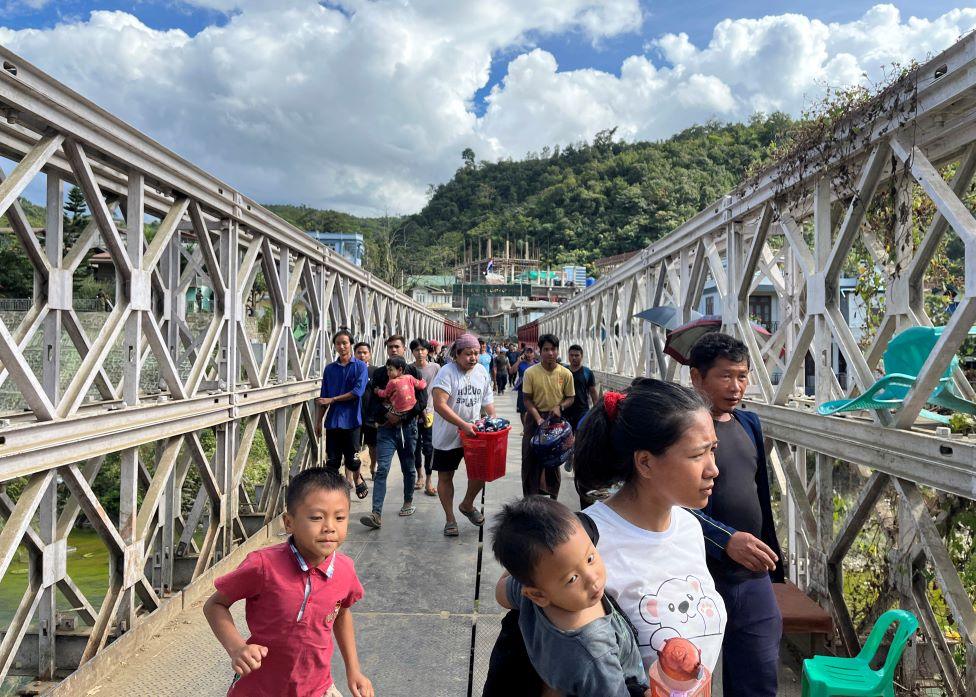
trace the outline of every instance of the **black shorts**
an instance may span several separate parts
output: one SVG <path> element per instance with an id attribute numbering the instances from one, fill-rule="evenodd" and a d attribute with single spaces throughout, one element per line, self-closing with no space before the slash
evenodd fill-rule
<path id="1" fill-rule="evenodd" d="M 360 437 L 359 429 L 325 428 L 325 442 L 326 466 L 338 471 L 344 463 L 348 471 L 359 471 L 361 464 L 357 454 Z"/>
<path id="2" fill-rule="evenodd" d="M 463 448 L 453 448 L 455 449 L 443 450 L 433 449 L 432 467 L 432 471 L 453 472 L 457 470 L 464 456 L 464 452 Z"/>
<path id="3" fill-rule="evenodd" d="M 377 427 L 374 425 L 363 424 L 360 429 L 361 435 L 361 446 L 375 448 L 377 443 Z"/>

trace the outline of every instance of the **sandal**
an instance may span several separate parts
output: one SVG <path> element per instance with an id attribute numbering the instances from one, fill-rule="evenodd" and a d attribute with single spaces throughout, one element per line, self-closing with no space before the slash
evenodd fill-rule
<path id="1" fill-rule="evenodd" d="M 459 530 L 456 522 L 449 522 L 445 524 L 443 532 L 444 536 L 451 537 L 459 537 Z"/>
<path id="2" fill-rule="evenodd" d="M 361 478 L 359 482 L 355 485 L 355 493 L 359 499 L 364 499 L 369 493 L 369 489 L 364 479 Z"/>
<path id="3" fill-rule="evenodd" d="M 464 511 L 459 506 L 458 510 L 463 515 L 474 525 L 480 527 L 484 524 L 485 520 L 484 516 L 476 507 L 470 511 Z"/>
<path id="4" fill-rule="evenodd" d="M 428 487 L 424 490 L 425 495 L 433 497 L 436 497 L 438 494 L 436 488 Z"/>
<path id="5" fill-rule="evenodd" d="M 404 517 L 412 515 L 416 512 L 416 508 L 412 502 L 405 502 L 401 508 L 399 512 L 399 516 Z"/>

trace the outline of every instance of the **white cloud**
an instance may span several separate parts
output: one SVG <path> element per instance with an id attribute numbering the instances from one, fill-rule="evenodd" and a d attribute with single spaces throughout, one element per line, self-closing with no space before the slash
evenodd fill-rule
<path id="1" fill-rule="evenodd" d="M 617 75 L 597 70 L 559 71 L 555 57 L 532 46 L 537 36 L 575 31 L 597 45 L 643 28 L 638 0 L 497 0 L 493 2 L 426 0 L 338 0 L 322 5 L 311 0 L 193 0 L 190 4 L 231 13 L 223 26 L 211 26 L 192 37 L 179 30 L 158 31 L 123 12 L 95 12 L 85 21 L 65 22 L 46 30 L 0 30 L 0 42 L 189 159 L 260 200 L 336 207 L 353 212 L 410 212 L 422 206 L 427 183 L 447 180 L 460 162 L 459 152 L 470 145 L 482 159 L 520 155 L 548 144 L 576 141 L 614 125 L 625 138 L 659 138 L 707 118 L 740 119 L 759 109 L 798 112 L 806 97 L 819 94 L 824 82 L 848 84 L 861 79 L 862 70 L 877 78 L 882 64 L 916 58 L 945 47 L 976 23 L 976 10 L 956 10 L 933 20 L 902 18 L 893 7 L 880 5 L 847 24 L 827 24 L 795 14 L 720 22 L 707 46 L 697 47 L 682 34 L 651 38 L 649 54 L 627 57 Z M 517 51 L 503 82 L 492 90 L 484 116 L 473 113 L 473 94 L 487 83 L 493 53 Z"/>
<path id="2" fill-rule="evenodd" d="M 936 19 L 903 18 L 892 5 L 876 5 L 855 22 L 829 24 L 795 14 L 720 21 L 706 47 L 698 48 L 683 34 L 667 34 L 649 42 L 648 52 L 664 58 L 659 68 L 643 55 L 625 59 L 618 77 L 604 72 L 582 71 L 559 72 L 554 57 L 540 50 L 517 58 L 511 64 L 503 85 L 495 88 L 489 98 L 489 107 L 477 130 L 500 148 L 518 154 L 550 142 L 591 137 L 599 129 L 615 126 L 623 137 L 655 139 L 665 137 L 684 127 L 713 118 L 726 120 L 743 119 L 755 112 L 781 110 L 796 115 L 813 100 L 821 96 L 826 86 L 843 86 L 864 82 L 876 84 L 894 61 L 903 65 L 944 49 L 976 25 L 976 9 L 953 10 Z"/>

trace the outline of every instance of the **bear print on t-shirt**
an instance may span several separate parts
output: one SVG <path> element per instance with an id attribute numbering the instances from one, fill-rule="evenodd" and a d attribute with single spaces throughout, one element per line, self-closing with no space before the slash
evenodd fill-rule
<path id="1" fill-rule="evenodd" d="M 645 594 L 640 601 L 639 609 L 641 617 L 648 626 L 651 632 L 649 639 L 641 644 L 650 646 L 656 651 L 660 651 L 667 639 L 678 637 L 690 639 L 721 633 L 722 626 L 721 617 L 715 602 L 712 598 L 704 594 L 701 581 L 697 577 L 690 575 L 683 578 L 672 578 L 663 582 L 654 593 Z M 638 627 L 640 638 L 644 637 L 643 627 Z"/>

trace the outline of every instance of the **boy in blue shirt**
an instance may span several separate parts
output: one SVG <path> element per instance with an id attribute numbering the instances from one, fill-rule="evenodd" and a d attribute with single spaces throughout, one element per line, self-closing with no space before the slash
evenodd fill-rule
<path id="1" fill-rule="evenodd" d="M 563 695 L 581 697 L 629 697 L 647 694 L 649 684 L 634 632 L 627 620 L 604 593 L 606 570 L 598 552 L 576 516 L 564 505 L 547 497 L 532 496 L 504 506 L 494 527 L 493 554 L 506 569 L 496 586 L 496 600 L 502 607 L 519 610 L 519 625 L 531 663 L 546 685 Z"/>
<path id="2" fill-rule="evenodd" d="M 341 328 L 333 337 L 333 343 L 337 357 L 335 361 L 327 365 L 324 370 L 320 395 L 316 402 L 318 406 L 315 427 L 316 436 L 321 437 L 322 418 L 328 413 L 325 419 L 325 432 L 326 466 L 338 471 L 344 462 L 348 479 L 355 487 L 357 497 L 361 499 L 368 495 L 369 491 L 364 479 L 359 472 L 361 464 L 358 455 L 360 440 L 359 430 L 362 424 L 361 401 L 367 382 L 367 365 L 352 356 L 352 339 L 349 331 Z"/>

